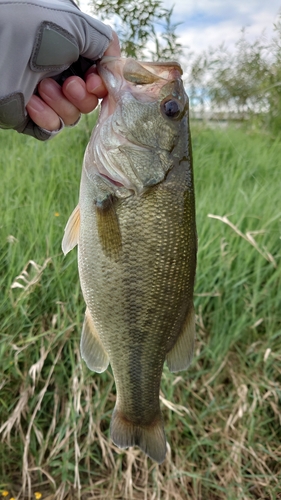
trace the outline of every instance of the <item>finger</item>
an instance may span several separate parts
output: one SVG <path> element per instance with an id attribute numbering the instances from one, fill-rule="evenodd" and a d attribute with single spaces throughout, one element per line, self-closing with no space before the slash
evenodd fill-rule
<path id="1" fill-rule="evenodd" d="M 41 99 L 37 96 L 33 95 L 28 103 L 26 107 L 28 113 L 31 119 L 40 127 L 50 131 L 59 130 L 61 124 L 58 116 L 56 112 L 52 109 Z"/>
<path id="2" fill-rule="evenodd" d="M 93 110 L 98 105 L 98 100 L 106 96 L 107 94 L 107 90 L 102 80 L 93 66 L 85 75 L 86 83 L 81 79 L 77 77 L 70 77 L 64 82 L 62 89 L 65 96 L 83 113 L 87 113 Z M 103 55 L 120 57 L 121 53 L 118 36 L 114 30 L 113 33 L 113 39 L 109 46 Z"/>
<path id="3" fill-rule="evenodd" d="M 79 77 L 74 76 L 69 78 L 63 83 L 62 90 L 63 94 L 67 100 L 71 102 L 80 112 L 84 113 L 88 113 L 92 111 L 97 105 L 99 96 L 89 93 L 85 82 Z"/>
<path id="4" fill-rule="evenodd" d="M 112 31 L 113 36 L 113 40 L 112 41 L 108 47 L 104 54 L 104 56 L 112 56 L 119 57 L 121 56 L 121 52 L 118 35 L 117 34 L 115 31 Z"/>
<path id="5" fill-rule="evenodd" d="M 66 125 L 71 125 L 77 121 L 80 115 L 80 110 L 71 102 L 64 96 L 61 86 L 51 78 L 46 78 L 39 83 L 38 87 L 38 91 L 40 96 L 46 104 L 56 112 L 62 119 Z"/>
<path id="6" fill-rule="evenodd" d="M 108 92 L 100 76 L 94 71 L 89 70 L 86 76 L 86 88 L 88 93 L 96 95 L 99 99 L 100 99 L 106 96 Z"/>
<path id="7" fill-rule="evenodd" d="M 40 97 L 33 95 L 26 107 L 31 119 L 39 126 L 47 130 L 58 130 L 60 127 L 59 115 L 66 125 L 71 125 L 77 121 L 81 112 L 88 113 L 94 109 L 98 103 L 98 99 L 105 97 L 107 92 L 102 80 L 93 68 L 86 77 L 86 83 L 78 77 L 71 77 L 67 79 L 61 88 L 54 80 L 49 78 L 42 80 L 38 87 Z M 113 30 L 113 40 L 103 55 L 121 57 L 121 52 L 117 34 Z"/>
<path id="8" fill-rule="evenodd" d="M 89 93 L 95 94 L 98 98 L 102 98 L 106 96 L 108 92 L 101 78 L 97 73 L 96 69 L 93 65 L 87 72 L 85 76 L 86 80 L 86 88 Z M 119 43 L 119 39 L 115 31 L 112 31 L 113 39 L 104 54 L 104 56 L 108 56 L 119 57 L 121 56 L 121 52 Z"/>

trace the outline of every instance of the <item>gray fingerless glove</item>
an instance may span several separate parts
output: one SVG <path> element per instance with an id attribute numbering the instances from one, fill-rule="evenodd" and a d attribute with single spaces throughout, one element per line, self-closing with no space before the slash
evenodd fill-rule
<path id="1" fill-rule="evenodd" d="M 40 140 L 45 140 L 55 134 L 36 126 L 29 117 L 25 108 L 32 94 L 36 92 L 37 85 L 43 78 L 54 77 L 60 84 L 68 76 L 75 74 L 82 76 L 94 61 L 102 57 L 112 38 L 112 31 L 110 27 L 86 14 L 82 13 L 72 0 L 0 0 L 0 124 L 0 128 L 12 129 L 31 135 Z"/>

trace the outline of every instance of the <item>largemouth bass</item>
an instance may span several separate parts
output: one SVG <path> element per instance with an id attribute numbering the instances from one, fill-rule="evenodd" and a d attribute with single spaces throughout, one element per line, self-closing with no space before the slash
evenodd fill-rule
<path id="1" fill-rule="evenodd" d="M 193 300 L 197 244 L 191 146 L 188 118 L 188 101 L 181 78 L 182 70 L 176 62 L 153 63 L 136 61 L 132 59 L 104 57 L 98 65 L 98 71 L 109 91 L 102 103 L 100 116 L 86 150 L 83 165 L 79 201 L 66 226 L 62 247 L 65 254 L 78 244 L 78 265 L 82 291 L 87 306 L 81 341 L 81 354 L 91 371 L 102 372 L 111 364 L 117 391 L 117 399 L 111 422 L 111 436 L 114 443 L 122 448 L 137 445 L 150 457 L 161 464 L 166 454 L 166 442 L 159 400 L 160 382 L 165 359 L 171 372 L 187 369 L 192 356 L 195 328 Z"/>

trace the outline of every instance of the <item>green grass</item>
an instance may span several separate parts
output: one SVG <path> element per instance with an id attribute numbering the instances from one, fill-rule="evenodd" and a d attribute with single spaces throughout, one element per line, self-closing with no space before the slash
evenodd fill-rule
<path id="1" fill-rule="evenodd" d="M 161 467 L 147 459 L 139 449 L 119 450 L 109 440 L 109 424 L 115 398 L 115 389 L 110 369 L 101 375 L 90 373 L 80 358 L 79 342 L 84 306 L 79 285 L 75 250 L 64 259 L 60 246 L 65 224 L 77 202 L 82 158 L 95 117 L 90 117 L 74 129 L 65 131 L 55 139 L 44 144 L 12 132 L 0 131 L 1 165 L 0 200 L 1 208 L 0 237 L 0 371 L 0 489 L 9 491 L 9 496 L 33 497 L 35 490 L 42 493 L 42 499 L 124 499 L 199 500 L 280 499 L 281 457 L 281 309 L 280 272 L 281 216 L 280 191 L 281 141 L 242 129 L 210 130 L 193 125 L 192 129 L 199 247 L 195 300 L 197 316 L 197 336 L 194 360 L 189 370 L 175 375 L 164 369 L 161 398 L 167 436 L 171 450 Z"/>

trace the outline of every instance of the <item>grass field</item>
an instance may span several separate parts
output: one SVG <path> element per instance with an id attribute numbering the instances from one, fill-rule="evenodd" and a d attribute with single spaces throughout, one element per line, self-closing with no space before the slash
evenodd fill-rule
<path id="1" fill-rule="evenodd" d="M 75 251 L 63 258 L 60 245 L 65 224 L 77 202 L 82 159 L 94 118 L 83 119 L 79 126 L 44 144 L 12 132 L 0 131 L 1 165 L 0 197 L 1 211 L 0 294 L 0 401 L 0 488 L 9 498 L 37 498 L 42 494 L 42 500 L 62 499 L 214 500 L 281 499 L 281 238 L 280 174 L 281 170 L 281 141 L 243 129 L 210 130 L 192 126 L 199 248 L 195 300 L 197 319 L 197 339 L 193 363 L 187 372 L 172 375 L 165 366 L 161 388 L 161 399 L 169 450 L 166 461 L 160 466 L 147 459 L 139 449 L 119 450 L 109 440 L 109 424 L 115 398 L 114 382 L 110 369 L 100 375 L 91 373 L 80 359 L 79 342 L 84 306 L 79 286 Z"/>

